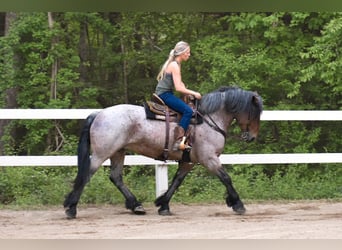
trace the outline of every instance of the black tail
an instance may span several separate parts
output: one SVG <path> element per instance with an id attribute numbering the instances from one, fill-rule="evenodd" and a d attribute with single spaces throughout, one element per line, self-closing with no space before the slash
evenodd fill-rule
<path id="1" fill-rule="evenodd" d="M 98 113 L 93 113 L 87 117 L 79 139 L 78 148 L 78 171 L 74 184 L 74 190 L 78 187 L 83 186 L 87 183 L 90 177 L 90 128 L 97 114 Z"/>
<path id="2" fill-rule="evenodd" d="M 76 205 L 80 197 L 82 191 L 84 187 L 90 178 L 90 128 L 97 114 L 98 113 L 91 113 L 87 118 L 83 128 L 79 139 L 78 148 L 78 172 L 74 182 L 73 191 L 68 194 L 64 202 L 64 207 L 69 207 L 72 211 L 68 211 L 70 219 L 76 215 Z"/>

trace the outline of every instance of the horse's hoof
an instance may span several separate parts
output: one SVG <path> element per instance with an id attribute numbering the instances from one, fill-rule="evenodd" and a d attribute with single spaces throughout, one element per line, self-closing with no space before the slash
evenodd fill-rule
<path id="1" fill-rule="evenodd" d="M 236 214 L 241 215 L 245 214 L 246 210 L 243 204 L 238 204 L 240 205 L 233 206 L 233 210 Z"/>
<path id="2" fill-rule="evenodd" d="M 166 209 L 164 210 L 158 210 L 158 214 L 162 216 L 171 216 L 172 215 L 170 211 L 171 210 Z"/>
<path id="3" fill-rule="evenodd" d="M 140 205 L 136 207 L 133 209 L 133 212 L 137 215 L 142 215 L 146 214 L 146 212 L 142 205 Z"/>
<path id="4" fill-rule="evenodd" d="M 68 208 L 70 209 L 66 209 L 65 212 L 65 213 L 67 217 L 67 219 L 75 219 L 76 217 L 76 209 L 74 208 Z"/>

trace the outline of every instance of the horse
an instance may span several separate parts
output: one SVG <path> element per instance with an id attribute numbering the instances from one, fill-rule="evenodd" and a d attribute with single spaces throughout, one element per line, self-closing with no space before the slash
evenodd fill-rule
<path id="1" fill-rule="evenodd" d="M 165 121 L 147 119 L 146 113 L 143 106 L 128 104 L 118 104 L 90 114 L 86 119 L 78 142 L 78 171 L 74 182 L 72 191 L 65 197 L 64 207 L 67 218 L 72 219 L 76 218 L 78 202 L 85 186 L 104 161 L 110 158 L 110 180 L 124 196 L 126 209 L 131 210 L 133 214 L 142 215 L 146 213 L 142 204 L 123 182 L 123 171 L 125 155 L 127 151 L 156 159 L 163 153 L 165 141 L 166 126 Z M 198 102 L 197 112 L 203 119 L 202 123 L 190 126 L 193 130 L 193 136 L 192 147 L 188 154 L 187 160 L 184 159 L 184 150 L 168 151 L 168 160 L 173 160 L 179 164 L 174 177 L 166 192 L 159 196 L 154 202 L 158 210 L 158 215 L 171 215 L 169 204 L 173 195 L 186 176 L 196 164 L 204 166 L 212 173 L 218 177 L 227 190 L 226 203 L 237 214 L 244 214 L 246 209 L 232 183 L 231 178 L 220 162 L 219 156 L 223 151 L 229 126 L 236 121 L 242 133 L 240 138 L 247 142 L 251 142 L 259 135 L 260 117 L 263 109 L 262 98 L 255 92 L 244 90 L 239 87 L 224 86 L 205 95 Z M 174 142 L 172 134 L 177 122 L 170 122 L 170 134 L 169 149 Z"/>

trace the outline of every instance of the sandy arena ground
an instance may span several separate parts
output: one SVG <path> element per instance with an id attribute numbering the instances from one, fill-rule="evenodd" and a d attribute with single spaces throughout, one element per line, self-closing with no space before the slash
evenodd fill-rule
<path id="1" fill-rule="evenodd" d="M 79 206 L 77 219 L 67 221 L 62 207 L 54 208 L 47 208 L 43 210 L 23 210 L 17 211 L 4 209 L 0 209 L 0 239 L 248 239 L 342 239 L 342 202 L 317 201 L 283 202 L 246 203 L 247 213 L 243 215 L 237 215 L 223 204 L 186 205 L 171 203 L 172 216 L 159 216 L 153 204 L 144 204 L 147 214 L 142 216 L 134 215 L 122 205 L 90 206 Z"/>

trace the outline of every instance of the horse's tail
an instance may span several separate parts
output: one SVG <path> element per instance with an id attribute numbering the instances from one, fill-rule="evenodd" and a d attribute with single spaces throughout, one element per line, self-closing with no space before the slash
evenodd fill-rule
<path id="1" fill-rule="evenodd" d="M 78 150 L 78 171 L 74 184 L 74 190 L 78 188 L 78 187 L 82 187 L 87 183 L 90 178 L 90 128 L 98 112 L 94 112 L 87 117 L 87 118 L 80 135 L 77 152 Z"/>
<path id="2" fill-rule="evenodd" d="M 92 113 L 87 117 L 79 139 L 78 148 L 78 172 L 74 182 L 73 190 L 67 195 L 64 202 L 64 206 L 66 209 L 66 213 L 69 218 L 76 218 L 76 206 L 79 200 L 82 191 L 84 187 L 90 178 L 90 128 L 97 114 L 98 113 Z"/>

